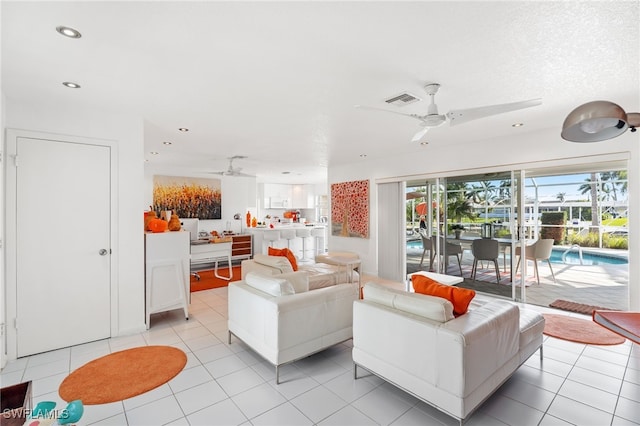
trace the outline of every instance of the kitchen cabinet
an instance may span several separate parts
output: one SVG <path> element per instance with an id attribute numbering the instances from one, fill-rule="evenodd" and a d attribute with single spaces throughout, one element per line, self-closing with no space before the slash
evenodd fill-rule
<path id="1" fill-rule="evenodd" d="M 287 184 L 270 184 L 264 183 L 264 204 L 265 208 L 302 209 L 315 208 L 315 189 L 314 185 L 308 184 L 297 184 L 293 185 Z"/>
<path id="2" fill-rule="evenodd" d="M 291 201 L 292 197 L 292 186 L 287 184 L 270 184 L 264 183 L 264 195 L 265 203 L 264 201 L 265 208 L 282 208 L 286 209 L 292 207 Z"/>
<path id="3" fill-rule="evenodd" d="M 314 186 L 307 184 L 301 184 L 299 185 L 292 185 L 292 208 L 300 209 L 315 208 L 315 199 Z"/>
<path id="4" fill-rule="evenodd" d="M 190 293 L 190 233 L 186 231 L 175 231 L 177 232 L 145 233 L 145 291 L 146 313 L 146 327 L 150 327 L 150 314 L 177 309 L 183 309 L 186 320 L 189 317 L 188 308 Z"/>

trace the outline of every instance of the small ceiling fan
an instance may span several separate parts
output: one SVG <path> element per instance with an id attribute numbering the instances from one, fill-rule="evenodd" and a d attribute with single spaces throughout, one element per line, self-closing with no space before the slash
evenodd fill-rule
<path id="1" fill-rule="evenodd" d="M 542 102 L 540 98 L 510 103 L 485 106 L 481 107 L 453 110 L 445 114 L 439 114 L 437 105 L 435 103 L 435 97 L 441 85 L 437 83 L 428 83 L 423 87 L 430 98 L 430 103 L 427 110 L 427 114 L 423 115 L 403 113 L 386 109 L 359 105 L 356 105 L 356 108 L 375 110 L 393 113 L 414 118 L 420 121 L 421 129 L 412 137 L 412 142 L 417 142 L 427 133 L 430 128 L 442 126 L 448 119 L 451 126 L 482 118 L 540 105 Z"/>
<path id="2" fill-rule="evenodd" d="M 225 176 L 244 177 L 255 177 L 255 176 L 240 172 L 243 169 L 239 167 L 235 168 L 233 166 L 233 161 L 237 159 L 245 159 L 249 157 L 240 155 L 236 155 L 228 158 L 229 162 L 229 166 L 227 170 L 224 171 L 212 172 L 209 173 L 216 174 Z"/>

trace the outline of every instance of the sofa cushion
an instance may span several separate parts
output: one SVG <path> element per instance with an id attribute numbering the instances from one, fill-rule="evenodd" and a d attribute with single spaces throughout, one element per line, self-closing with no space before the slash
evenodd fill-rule
<path id="1" fill-rule="evenodd" d="M 412 314 L 442 323 L 446 322 L 454 318 L 453 311 L 453 306 L 451 302 L 443 298 L 413 293 L 397 290 L 371 282 L 368 282 L 363 289 L 363 299 L 369 301 Z"/>
<path id="2" fill-rule="evenodd" d="M 305 292 L 309 291 L 309 273 L 305 271 L 299 271 L 292 272 L 278 275 L 277 278 L 284 279 L 288 281 L 292 286 L 296 294 Z"/>
<path id="3" fill-rule="evenodd" d="M 412 275 L 412 281 L 413 287 L 416 293 L 424 294 L 443 298 L 449 300 L 453 305 L 453 311 L 455 316 L 459 316 L 465 314 L 471 301 L 475 296 L 475 291 L 473 290 L 446 285 L 440 283 L 424 275 Z"/>
<path id="4" fill-rule="evenodd" d="M 291 250 L 287 248 L 280 249 L 269 247 L 268 250 L 268 256 L 282 256 L 286 257 L 289 261 L 294 272 L 298 270 L 297 260 L 295 256 Z"/>
<path id="5" fill-rule="evenodd" d="M 253 260 L 257 263 L 271 267 L 277 269 L 281 273 L 294 272 L 292 266 L 290 262 L 286 257 L 278 256 L 272 256 L 261 254 L 255 254 Z"/>
<path id="6" fill-rule="evenodd" d="M 256 289 L 273 296 L 282 296 L 295 294 L 295 290 L 292 284 L 288 280 L 278 277 L 262 275 L 252 272 L 245 277 L 246 284 Z"/>

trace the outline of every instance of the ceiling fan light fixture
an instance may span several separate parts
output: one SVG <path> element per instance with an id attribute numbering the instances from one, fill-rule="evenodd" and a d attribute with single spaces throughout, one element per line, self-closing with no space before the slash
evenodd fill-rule
<path id="1" fill-rule="evenodd" d="M 582 105 L 576 108 L 568 115 L 563 124 L 563 129 L 561 133 L 561 137 L 566 140 L 573 142 L 597 142 L 607 140 L 618 136 L 626 131 L 628 127 L 627 115 L 623 109 L 618 105 L 612 102 L 606 101 L 594 101 Z"/>

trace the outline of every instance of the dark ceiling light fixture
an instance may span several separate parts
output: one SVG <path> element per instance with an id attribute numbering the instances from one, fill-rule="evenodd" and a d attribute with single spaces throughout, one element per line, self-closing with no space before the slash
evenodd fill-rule
<path id="1" fill-rule="evenodd" d="M 636 132 L 636 127 L 640 127 L 640 113 L 627 113 L 618 105 L 609 101 L 592 101 L 575 108 L 566 118 L 564 122 L 561 137 L 566 140 L 573 142 L 597 142 L 614 138 L 622 134 L 629 128 L 632 132 Z"/>
<path id="2" fill-rule="evenodd" d="M 177 129 L 181 132 L 187 132 L 190 130 L 187 128 L 182 127 Z"/>
<path id="3" fill-rule="evenodd" d="M 57 32 L 64 36 L 77 39 L 82 37 L 81 33 L 78 31 L 72 28 L 64 26 L 59 26 L 55 28 Z"/>

